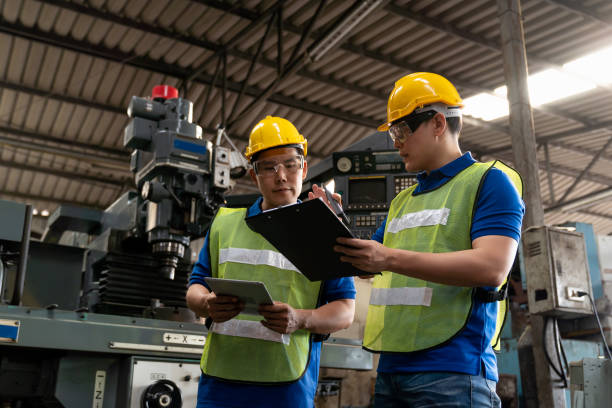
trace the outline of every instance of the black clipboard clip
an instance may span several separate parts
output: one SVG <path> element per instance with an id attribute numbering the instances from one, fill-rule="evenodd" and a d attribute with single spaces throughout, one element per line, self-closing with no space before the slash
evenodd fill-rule
<path id="1" fill-rule="evenodd" d="M 350 221 L 340 205 L 335 199 L 333 199 L 331 192 L 325 187 L 323 187 L 324 190 L 327 198 L 333 211 L 336 215 L 340 217 L 347 227 L 351 226 L 350 225 Z"/>

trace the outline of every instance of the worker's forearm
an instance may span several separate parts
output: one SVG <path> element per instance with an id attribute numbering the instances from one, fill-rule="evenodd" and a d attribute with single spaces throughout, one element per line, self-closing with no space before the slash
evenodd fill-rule
<path id="1" fill-rule="evenodd" d="M 206 300 L 210 293 L 205 286 L 197 284 L 192 284 L 188 289 L 186 297 L 186 302 L 188 307 L 198 316 L 207 318 L 209 315 Z"/>
<path id="2" fill-rule="evenodd" d="M 347 328 L 351 325 L 354 315 L 355 301 L 352 299 L 343 299 L 331 302 L 316 309 L 307 310 L 301 309 L 297 312 L 301 315 L 302 323 L 301 328 L 308 330 L 314 333 L 325 334 L 332 333 L 339 330 Z"/>
<path id="3" fill-rule="evenodd" d="M 409 251 L 398 249 L 388 249 L 388 270 L 397 273 L 433 282 L 450 285 L 471 287 L 484 286 L 499 286 L 507 274 L 512 262 L 497 262 L 481 252 L 486 249 L 472 249 L 460 251 L 443 253 L 428 253 Z"/>

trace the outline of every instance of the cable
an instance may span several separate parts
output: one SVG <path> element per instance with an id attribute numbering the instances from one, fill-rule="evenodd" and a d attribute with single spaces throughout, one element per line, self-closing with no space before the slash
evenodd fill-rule
<path id="1" fill-rule="evenodd" d="M 612 355 L 611 353 L 604 334 L 603 330 L 594 301 L 590 293 L 582 291 L 578 291 L 577 294 L 579 296 L 588 296 L 589 299 L 591 303 L 592 309 L 594 313 L 600 332 L 602 339 L 606 355 L 607 354 L 608 359 L 612 360 Z"/>
<path id="2" fill-rule="evenodd" d="M 560 338 L 559 345 L 561 350 L 561 354 L 563 358 L 564 366 L 566 374 L 567 373 L 569 373 L 569 366 L 566 354 L 564 348 L 563 343 Z M 556 332 L 557 332 L 560 337 L 560 331 L 558 327 L 558 321 L 559 320 L 555 319 Z"/>
<path id="3" fill-rule="evenodd" d="M 564 385 L 563 388 L 568 388 L 568 374 L 569 370 L 566 358 L 561 339 L 560 333 L 558 329 L 558 321 L 556 317 L 553 320 L 553 329 L 554 333 L 555 349 L 560 370 L 563 374 L 563 381 Z M 562 363 L 561 356 L 563 356 L 563 361 Z"/>
<path id="4" fill-rule="evenodd" d="M 549 364 L 560 379 L 555 381 L 562 381 L 564 385 L 563 388 L 567 388 L 567 379 L 563 370 L 561 366 L 561 370 L 558 370 L 556 366 L 553 364 L 552 360 L 549 355 L 546 345 L 546 330 L 548 325 L 549 319 L 548 315 L 544 319 L 542 338 L 542 347 L 544 351 L 545 356 Z M 554 347 L 557 347 L 556 343 Z"/>

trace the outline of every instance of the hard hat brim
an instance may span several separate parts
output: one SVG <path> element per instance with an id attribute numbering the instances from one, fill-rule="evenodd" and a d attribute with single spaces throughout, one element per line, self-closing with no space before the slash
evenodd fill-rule
<path id="1" fill-rule="evenodd" d="M 388 131 L 391 125 L 391 123 L 389 122 L 382 124 L 376 129 L 380 132 L 384 132 Z"/>

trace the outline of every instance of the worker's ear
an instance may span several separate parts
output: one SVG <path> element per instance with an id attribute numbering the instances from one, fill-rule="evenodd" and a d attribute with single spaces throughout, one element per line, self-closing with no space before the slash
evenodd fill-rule
<path id="1" fill-rule="evenodd" d="M 302 175 L 302 181 L 306 179 L 308 168 L 307 161 L 305 160 L 304 159 L 304 163 Z"/>
<path id="2" fill-rule="evenodd" d="M 250 168 L 249 170 L 249 174 L 252 180 L 255 184 L 255 185 L 259 187 L 257 177 L 253 168 Z"/>
<path id="3" fill-rule="evenodd" d="M 434 132 L 434 137 L 438 138 L 439 137 L 443 135 L 448 126 L 446 120 L 445 116 L 441 113 L 436 113 L 431 120 Z"/>

